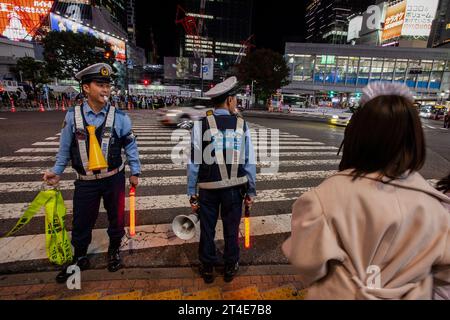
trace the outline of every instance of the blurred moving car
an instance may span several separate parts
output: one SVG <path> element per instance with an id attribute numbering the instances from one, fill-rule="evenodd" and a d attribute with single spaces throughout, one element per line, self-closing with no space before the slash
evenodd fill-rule
<path id="1" fill-rule="evenodd" d="M 352 110 L 348 109 L 340 113 L 338 113 L 330 115 L 329 123 L 333 125 L 340 126 L 347 126 L 350 121 L 350 120 L 353 115 L 353 114 Z"/>
<path id="2" fill-rule="evenodd" d="M 446 107 L 442 105 L 433 106 L 429 105 L 425 105 L 427 106 L 422 106 L 419 113 L 419 116 L 423 118 L 437 120 L 443 120 L 445 116 L 446 113 L 448 112 Z"/>
<path id="3" fill-rule="evenodd" d="M 423 105 L 420 109 L 419 115 L 421 118 L 425 118 L 427 119 L 431 118 L 432 112 L 432 106 L 428 105 L 424 106 Z"/>
<path id="4" fill-rule="evenodd" d="M 175 126 L 187 121 L 197 121 L 206 116 L 206 112 L 209 110 L 214 110 L 210 104 L 210 99 L 206 98 L 194 98 L 179 107 L 171 107 L 159 109 L 157 112 L 157 121 L 164 125 L 169 126 Z"/>

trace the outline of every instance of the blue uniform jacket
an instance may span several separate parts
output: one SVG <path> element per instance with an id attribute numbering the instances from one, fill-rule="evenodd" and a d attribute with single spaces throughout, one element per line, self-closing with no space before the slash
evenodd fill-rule
<path id="1" fill-rule="evenodd" d="M 67 112 L 61 132 L 59 152 L 58 152 L 55 165 L 52 170 L 55 174 L 60 175 L 64 172 L 65 168 L 70 160 L 70 149 L 75 129 L 74 109 L 72 108 Z M 96 115 L 86 101 L 83 105 L 83 113 L 88 125 L 92 125 L 99 128 L 104 122 L 109 110 L 109 105 L 107 105 Z M 131 175 L 139 175 L 141 172 L 141 168 L 136 140 L 134 140 L 125 147 L 125 151 L 131 171 Z M 120 110 L 116 110 L 115 121 L 114 128 L 119 138 L 126 136 L 131 132 L 132 128 L 131 121 L 127 114 Z"/>
<path id="2" fill-rule="evenodd" d="M 243 166 L 247 177 L 249 182 L 248 187 L 247 194 L 252 197 L 256 196 L 256 162 L 253 145 L 252 143 L 250 130 L 246 130 L 245 137 L 246 135 L 245 144 L 245 163 Z M 187 165 L 188 173 L 187 171 L 188 179 L 188 196 L 192 196 L 197 194 L 197 184 L 200 165 L 192 163 L 191 159 L 189 157 L 188 167 Z M 199 126 L 194 126 L 191 136 L 191 142 L 196 150 L 202 150 L 202 134 Z M 229 110 L 219 109 L 214 111 L 214 115 L 219 116 L 230 115 Z"/>

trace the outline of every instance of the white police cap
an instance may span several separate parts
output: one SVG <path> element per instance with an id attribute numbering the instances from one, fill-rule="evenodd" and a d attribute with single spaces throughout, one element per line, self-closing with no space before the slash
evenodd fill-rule
<path id="1" fill-rule="evenodd" d="M 82 83 L 88 83 L 93 81 L 105 83 L 110 83 L 112 80 L 111 76 L 113 72 L 111 66 L 105 63 L 98 63 L 87 67 L 76 74 L 75 78 Z"/>
<path id="2" fill-rule="evenodd" d="M 237 77 L 233 76 L 218 84 L 217 85 L 207 92 L 206 91 L 205 96 L 210 98 L 213 99 L 224 96 L 223 97 L 225 98 L 228 94 L 229 96 L 237 94 L 238 82 Z"/>

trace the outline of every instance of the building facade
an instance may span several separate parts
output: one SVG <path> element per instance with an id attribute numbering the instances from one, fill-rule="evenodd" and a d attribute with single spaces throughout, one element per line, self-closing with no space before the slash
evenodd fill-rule
<path id="1" fill-rule="evenodd" d="M 192 56 L 196 48 L 206 56 L 215 57 L 222 62 L 222 66 L 233 64 L 238 57 L 244 55 L 242 51 L 242 42 L 248 39 L 251 34 L 252 26 L 253 0 L 230 0 L 216 1 L 194 0 L 184 0 L 179 3 L 185 11 L 187 16 L 196 17 L 200 39 L 196 39 L 194 35 L 186 34 L 186 32 L 180 32 L 180 53 L 184 56 Z"/>
<path id="2" fill-rule="evenodd" d="M 441 0 L 438 9 L 435 20 L 433 22 L 432 28 L 428 44 L 429 47 L 439 47 L 450 48 L 450 2 L 447 0 Z"/>
<path id="3" fill-rule="evenodd" d="M 431 49 L 384 47 L 338 45 L 299 43 L 286 43 L 286 58 L 291 69 L 290 84 L 282 90 L 288 93 L 314 95 L 322 95 L 332 92 L 344 96 L 360 96 L 362 88 L 372 81 L 383 81 L 405 83 L 415 94 L 418 100 L 429 101 L 436 101 L 444 98 L 448 98 L 450 85 L 450 49 Z"/>
<path id="4" fill-rule="evenodd" d="M 375 3 L 375 0 L 362 0 L 358 1 L 354 0 L 310 0 L 307 6 L 305 15 L 306 27 L 307 31 L 306 38 L 306 42 L 339 44 L 343 44 L 347 42 L 348 17 L 354 13 L 363 11 L 370 5 Z"/>

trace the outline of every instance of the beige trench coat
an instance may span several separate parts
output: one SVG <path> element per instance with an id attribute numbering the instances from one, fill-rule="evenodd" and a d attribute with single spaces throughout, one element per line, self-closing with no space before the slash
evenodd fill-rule
<path id="1" fill-rule="evenodd" d="M 388 184 L 377 181 L 377 174 L 372 174 L 352 182 L 351 171 L 347 170 L 339 173 L 324 181 L 321 185 L 300 197 L 293 205 L 291 236 L 282 244 L 282 250 L 292 264 L 297 267 L 303 286 L 308 289 L 307 299 L 431 299 L 434 280 L 440 284 L 450 283 L 450 215 L 443 203 L 450 204 L 450 199 L 430 186 L 428 182 L 418 173 L 414 173 L 404 178 L 393 181 Z"/>

